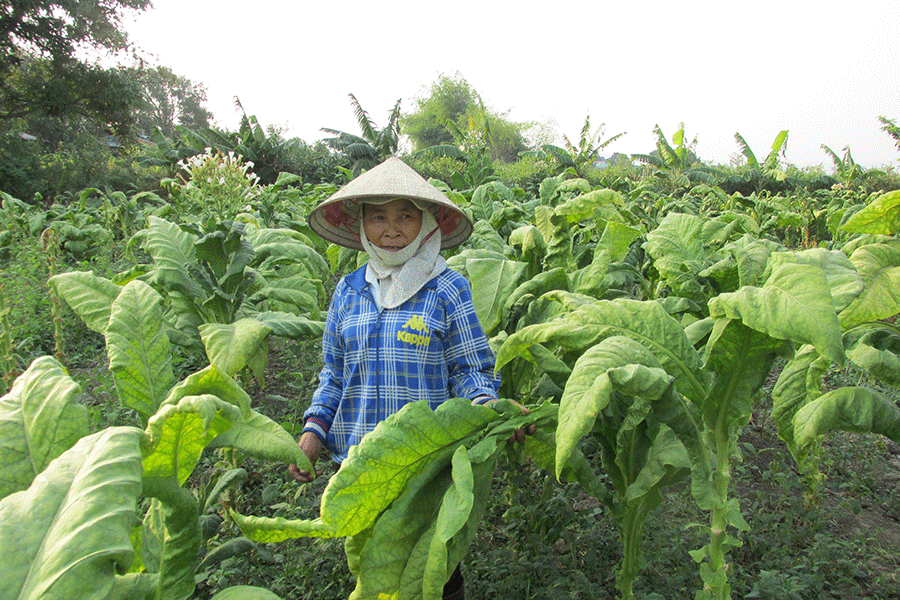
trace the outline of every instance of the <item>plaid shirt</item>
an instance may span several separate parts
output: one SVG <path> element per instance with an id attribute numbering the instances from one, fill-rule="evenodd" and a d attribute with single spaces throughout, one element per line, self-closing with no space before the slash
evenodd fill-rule
<path id="1" fill-rule="evenodd" d="M 433 409 L 451 397 L 471 398 L 496 397 L 500 382 L 494 374 L 495 359 L 475 312 L 469 282 L 460 274 L 448 268 L 425 284 L 414 296 L 396 308 L 378 311 L 366 280 L 365 265 L 342 279 L 335 290 L 327 316 L 323 340 L 324 367 L 310 407 L 304 414 L 304 432 L 311 431 L 320 437 L 338 463 L 345 458 L 348 450 L 381 421 L 408 403 L 426 399 Z"/>

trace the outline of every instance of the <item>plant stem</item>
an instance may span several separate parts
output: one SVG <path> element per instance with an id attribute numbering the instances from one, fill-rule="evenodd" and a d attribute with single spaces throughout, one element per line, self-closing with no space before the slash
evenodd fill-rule
<path id="1" fill-rule="evenodd" d="M 64 330 L 62 319 L 62 304 L 60 299 L 54 290 L 50 287 L 51 307 L 51 311 L 54 328 L 55 351 L 54 355 L 61 363 L 65 364 L 65 342 L 63 330 Z M 45 229 L 41 237 L 47 257 L 49 276 L 51 278 L 58 273 L 59 253 L 60 249 L 59 242 L 55 231 L 52 227 Z"/>
<path id="2" fill-rule="evenodd" d="M 714 474 L 715 492 L 719 502 L 713 508 L 710 519 L 709 568 L 709 578 L 705 580 L 713 598 L 717 600 L 730 600 L 730 587 L 727 582 L 727 576 L 728 566 L 725 559 L 727 532 L 729 517 L 728 492 L 731 480 L 730 459 L 731 444 L 727 436 L 721 434 L 716 436 L 717 465 Z"/>
<path id="3" fill-rule="evenodd" d="M 4 393 L 10 389 L 17 375 L 17 371 L 16 358 L 13 353 L 13 345 L 11 329 L 8 317 L 9 309 L 6 305 L 2 285 L 0 285 L 0 368 L 3 384 L 0 388 L 0 393 Z"/>

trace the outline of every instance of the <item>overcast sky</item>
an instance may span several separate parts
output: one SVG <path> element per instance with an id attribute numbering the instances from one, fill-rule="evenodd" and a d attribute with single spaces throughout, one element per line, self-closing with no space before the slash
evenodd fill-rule
<path id="1" fill-rule="evenodd" d="M 697 138 L 700 158 L 724 164 L 739 151 L 733 136 L 739 131 L 761 161 L 780 130 L 788 129 L 787 160 L 800 166 L 832 165 L 821 144 L 840 154 L 848 144 L 856 161 L 866 166 L 899 165 L 900 152 L 878 122 L 879 114 L 900 121 L 900 1 L 858 0 L 852 3 L 760 0 L 740 4 L 718 1 L 640 2 L 563 1 L 531 3 L 488 0 L 433 3 L 418 0 L 342 1 L 274 0 L 153 0 L 154 8 L 126 21 L 126 29 L 148 57 L 207 87 L 208 106 L 220 126 L 234 130 L 240 121 L 232 100 L 237 95 L 248 114 L 310 142 L 326 137 L 320 127 L 360 132 L 347 94 L 352 92 L 380 128 L 397 99 L 406 113 L 440 75 L 461 74 L 492 108 L 513 120 L 554 123 L 558 133 L 576 141 L 587 114 L 594 128 L 605 122 L 605 138 L 626 130 L 627 134 L 606 148 L 608 152 L 647 153 L 654 149 L 656 123 L 670 140 L 682 121 L 689 139 Z"/>

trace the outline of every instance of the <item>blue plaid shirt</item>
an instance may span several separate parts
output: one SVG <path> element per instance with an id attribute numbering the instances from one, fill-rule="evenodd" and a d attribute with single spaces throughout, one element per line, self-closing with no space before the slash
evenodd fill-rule
<path id="1" fill-rule="evenodd" d="M 311 431 L 320 437 L 338 463 L 345 458 L 350 447 L 356 444 L 381 421 L 408 403 L 426 399 L 433 409 L 451 397 L 477 399 L 496 396 L 501 381 L 494 375 L 495 359 L 474 309 L 470 284 L 462 275 L 448 268 L 425 284 L 414 296 L 396 308 L 378 311 L 365 277 L 364 266 L 342 279 L 336 287 L 327 316 L 323 340 L 324 367 L 310 406 L 304 414 L 304 432 Z"/>

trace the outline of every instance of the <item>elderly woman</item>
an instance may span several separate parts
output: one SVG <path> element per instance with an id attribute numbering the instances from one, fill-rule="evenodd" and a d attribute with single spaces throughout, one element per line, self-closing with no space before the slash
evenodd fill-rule
<path id="1" fill-rule="evenodd" d="M 439 251 L 461 245 L 472 232 L 472 221 L 445 196 L 399 159 L 391 158 L 356 179 L 314 209 L 308 220 L 313 230 L 328 241 L 367 253 L 369 263 L 342 278 L 336 287 L 327 316 L 323 340 L 324 365 L 308 411 L 299 444 L 314 466 L 324 447 L 330 451 L 332 459 L 340 463 L 354 445 L 378 423 L 407 404 L 426 399 L 433 409 L 451 397 L 463 397 L 480 404 L 496 399 L 500 382 L 494 373 L 495 359 L 474 309 L 470 284 L 462 275 L 448 268 Z M 462 579 L 458 569 L 445 588 L 444 598 L 463 598 Z M 306 483 L 322 472 L 305 472 L 292 465 L 289 472 L 297 480 Z"/>

